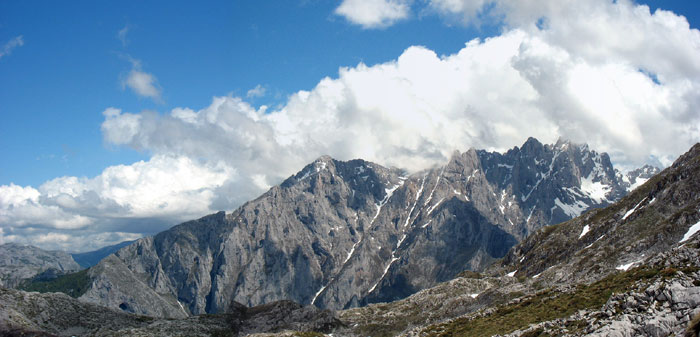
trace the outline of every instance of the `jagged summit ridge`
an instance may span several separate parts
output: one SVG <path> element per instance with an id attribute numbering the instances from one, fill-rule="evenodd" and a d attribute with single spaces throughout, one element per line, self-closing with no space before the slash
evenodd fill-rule
<path id="1" fill-rule="evenodd" d="M 674 162 L 672 166 L 651 178 L 613 205 L 584 215 L 546 231 L 541 231 L 527 238 L 512 250 L 504 259 L 504 265 L 510 265 L 522 275 L 543 275 L 543 279 L 558 282 L 569 280 L 595 278 L 615 270 L 626 270 L 643 262 L 646 258 L 669 249 L 693 234 L 691 230 L 700 220 L 700 162 L 700 143 Z M 653 172 L 648 167 L 640 171 Z"/>
<path id="2" fill-rule="evenodd" d="M 607 156 L 567 141 L 545 146 L 532 137 L 520 148 L 515 147 L 504 154 L 472 149 L 454 155 L 446 165 L 411 174 L 362 160 L 339 161 L 323 155 L 280 184 L 228 214 L 221 213 L 188 222 L 124 248 L 107 262 L 122 271 L 122 276 L 101 271 L 99 265 L 91 271 L 94 282 L 82 299 L 139 313 L 175 317 L 193 314 L 221 312 L 232 299 L 250 306 L 284 299 L 336 309 L 398 299 L 452 278 L 462 270 L 480 270 L 507 253 L 509 248 L 538 228 L 569 219 L 590 208 L 601 207 L 625 194 L 627 188 L 619 179 Z"/>

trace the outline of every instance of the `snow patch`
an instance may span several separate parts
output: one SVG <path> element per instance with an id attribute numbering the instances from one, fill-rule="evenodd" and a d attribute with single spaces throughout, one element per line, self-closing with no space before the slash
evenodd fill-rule
<path id="1" fill-rule="evenodd" d="M 585 247 L 583 248 L 585 249 L 589 248 L 594 244 L 603 238 L 606 235 L 603 235 L 597 239 L 592 243 L 588 245 Z"/>
<path id="2" fill-rule="evenodd" d="M 531 278 L 535 279 L 538 278 L 541 274 L 542 273 L 539 273 L 535 275 Z"/>
<path id="3" fill-rule="evenodd" d="M 566 188 L 562 188 L 567 191 L 571 194 L 578 197 L 586 197 L 582 193 L 575 188 L 565 187 Z"/>
<path id="4" fill-rule="evenodd" d="M 527 194 L 527 195 L 521 197 L 521 201 L 527 201 L 530 196 L 538 187 L 541 182 L 545 179 L 549 177 L 553 169 L 556 160 L 561 152 L 557 152 L 553 157 L 553 158 L 549 166 L 548 172 L 542 175 L 542 176 L 536 183 L 533 187 Z"/>
<path id="5" fill-rule="evenodd" d="M 359 242 L 359 241 L 355 243 L 354 243 L 346 258 L 343 263 L 343 265 L 348 262 L 354 252 L 355 249 Z M 373 237 L 370 239 L 374 239 Z"/>
<path id="6" fill-rule="evenodd" d="M 408 213 L 405 224 L 404 223 L 404 228 L 407 227 L 411 218 L 411 214 L 412 214 L 419 199 L 422 194 L 424 186 L 425 181 L 427 176 L 427 174 L 423 177 L 421 185 L 416 195 L 416 198 L 412 206 L 410 211 Z"/>
<path id="7" fill-rule="evenodd" d="M 440 199 L 435 205 L 434 205 L 430 207 L 427 213 L 429 215 L 431 214 L 436 207 L 440 205 L 445 198 Z"/>
<path id="8" fill-rule="evenodd" d="M 406 239 L 407 235 L 407 234 L 404 233 L 401 238 L 397 243 L 397 249 L 401 246 L 402 242 Z"/>
<path id="9" fill-rule="evenodd" d="M 430 202 L 437 187 L 444 172 L 445 167 L 443 165 L 443 167 L 431 192 L 428 198 L 424 204 L 424 206 L 427 206 Z"/>
<path id="10" fill-rule="evenodd" d="M 585 225 L 579 237 L 579 239 L 583 238 L 590 230 L 590 229 L 589 225 Z"/>
<path id="11" fill-rule="evenodd" d="M 508 277 L 514 277 L 515 273 L 516 275 L 517 270 L 514 271 L 507 274 Z"/>
<path id="12" fill-rule="evenodd" d="M 369 289 L 368 294 L 372 293 L 383 278 L 384 278 L 388 271 L 390 267 L 394 262 L 398 260 L 398 258 L 394 257 L 393 257 L 389 264 L 386 266 L 382 275 L 373 286 Z"/>
<path id="13" fill-rule="evenodd" d="M 468 176 L 467 183 L 469 183 L 471 179 L 475 177 L 475 176 L 479 171 L 479 169 L 478 169 L 474 171 L 473 171 L 469 177 Z"/>
<path id="14" fill-rule="evenodd" d="M 640 201 L 635 207 L 627 212 L 626 213 L 622 218 L 622 220 L 624 220 L 636 211 L 636 210 L 646 199 L 646 197 Z"/>
<path id="15" fill-rule="evenodd" d="M 386 193 L 385 197 L 381 200 L 379 204 L 375 204 L 376 208 L 377 206 L 377 211 L 375 215 L 370 223 L 370 225 L 374 222 L 380 213 L 382 207 L 386 204 L 393 194 L 395 190 L 399 187 L 403 185 L 405 180 L 400 180 L 399 184 L 396 185 L 391 187 L 392 188 L 385 189 L 385 193 Z"/>
<path id="16" fill-rule="evenodd" d="M 422 226 L 422 228 L 426 228 L 428 225 L 429 227 L 429 225 L 432 221 L 432 219 L 430 220 Z"/>
<path id="17" fill-rule="evenodd" d="M 583 193 L 587 195 L 593 200 L 600 204 L 604 201 L 609 202 L 606 196 L 612 188 L 611 186 L 604 184 L 600 182 L 593 182 L 591 177 L 581 178 L 581 189 Z"/>
<path id="18" fill-rule="evenodd" d="M 526 220 L 526 224 L 529 224 L 530 219 L 535 209 L 535 207 L 534 205 L 530 212 Z"/>
<path id="19" fill-rule="evenodd" d="M 573 218 L 578 216 L 584 211 L 588 208 L 588 205 L 583 202 L 584 201 L 578 200 L 573 204 L 564 204 L 559 198 L 555 198 L 554 202 L 556 206 L 560 208 L 564 213 Z"/>
<path id="20" fill-rule="evenodd" d="M 474 294 L 470 294 L 469 296 L 474 299 L 478 297 L 479 295 L 479 293 L 472 293 Z"/>
<path id="21" fill-rule="evenodd" d="M 176 300 L 180 307 L 183 312 L 184 314 L 185 312 L 185 315 L 189 316 L 181 302 L 178 300 Z"/>
<path id="22" fill-rule="evenodd" d="M 506 196 L 506 191 L 502 189 L 501 196 L 499 203 L 499 209 L 501 213 L 505 215 L 505 207 L 503 203 Z"/>
<path id="23" fill-rule="evenodd" d="M 636 177 L 635 183 L 629 186 L 628 191 L 633 191 L 633 190 L 647 182 L 650 179 L 644 178 L 642 178 L 638 177 L 637 179 Z"/>
<path id="24" fill-rule="evenodd" d="M 686 232 L 684 236 L 679 242 L 680 243 L 684 242 L 691 238 L 693 235 L 699 231 L 700 231 L 700 220 L 699 222 L 690 227 L 688 231 Z"/>
<path id="25" fill-rule="evenodd" d="M 640 261 L 635 261 L 630 263 L 621 265 L 615 268 L 618 269 L 616 270 L 626 271 L 632 266 Z"/>

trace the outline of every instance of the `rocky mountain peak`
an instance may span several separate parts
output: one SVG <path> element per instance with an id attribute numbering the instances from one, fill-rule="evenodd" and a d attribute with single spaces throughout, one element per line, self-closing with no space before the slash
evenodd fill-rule
<path id="1" fill-rule="evenodd" d="M 447 164 L 411 174 L 359 159 L 342 162 L 323 155 L 277 186 L 225 216 L 218 214 L 191 221 L 122 249 L 110 262 L 111 268 L 98 267 L 91 289 L 83 297 L 117 308 L 121 306 L 143 313 L 166 315 L 184 315 L 221 312 L 232 300 L 252 306 L 288 298 L 302 304 L 337 309 L 399 299 L 453 277 L 464 270 L 480 270 L 506 253 L 510 247 L 540 227 L 568 220 L 592 208 L 605 206 L 626 192 L 608 172 L 615 172 L 607 156 L 566 141 L 547 146 L 530 137 L 523 146 L 501 153 L 473 149 L 452 155 Z M 124 276 L 105 271 L 118 269 Z M 142 289 L 133 284 L 142 284 L 147 287 Z"/>
<path id="2" fill-rule="evenodd" d="M 672 165 L 673 168 L 680 166 L 690 165 L 697 164 L 698 157 L 700 156 L 700 143 L 695 143 L 697 144 L 693 145 L 689 151 L 679 157 Z"/>
<path id="3" fill-rule="evenodd" d="M 616 203 L 608 207 L 590 212 L 571 221 L 540 231 L 526 239 L 513 249 L 503 261 L 522 274 L 534 275 L 546 272 L 543 279 L 555 282 L 574 279 L 586 279 L 592 275 L 599 277 L 615 270 L 625 270 L 651 256 L 677 245 L 700 220 L 700 178 L 700 146 L 696 145 L 671 166 L 649 180 Z"/>
<path id="4" fill-rule="evenodd" d="M 543 144 L 540 141 L 533 137 L 528 137 L 528 138 L 524 144 L 523 144 L 519 150 L 516 146 L 514 149 L 516 151 L 520 151 L 525 154 L 537 154 L 542 152 L 545 148 Z"/>

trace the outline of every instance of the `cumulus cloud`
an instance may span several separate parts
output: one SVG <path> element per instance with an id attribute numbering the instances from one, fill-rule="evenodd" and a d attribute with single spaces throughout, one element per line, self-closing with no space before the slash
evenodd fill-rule
<path id="1" fill-rule="evenodd" d="M 49 248 L 73 250 L 83 250 L 92 249 L 166 229 L 180 221 L 194 218 L 215 211 L 211 206 L 217 197 L 217 190 L 236 177 L 236 172 L 225 165 L 211 163 L 199 163 L 190 158 L 155 154 L 149 161 L 142 161 L 129 165 L 120 165 L 107 168 L 99 176 L 92 178 L 62 177 L 46 182 L 38 188 L 17 186 L 13 184 L 0 186 L 0 223 L 5 227 L 3 233 L 5 240 L 29 243 L 40 243 Z"/>
<path id="2" fill-rule="evenodd" d="M 275 183 L 318 155 L 326 153 L 342 159 L 361 158 L 415 170 L 445 159 L 454 149 L 479 148 L 504 149 L 521 144 L 529 135 L 551 142 L 560 137 L 589 143 L 595 148 L 610 152 L 617 164 L 632 167 L 655 159 L 667 164 L 698 140 L 699 118 L 693 107 L 699 98 L 700 70 L 700 34 L 689 27 L 685 18 L 666 11 L 649 12 L 648 7 L 635 5 L 627 1 L 592 1 L 561 4 L 557 1 L 517 2 L 500 1 L 498 6 L 517 27 L 484 41 L 473 40 L 457 53 L 441 57 L 425 47 L 409 47 L 396 60 L 372 66 L 361 64 L 354 67 L 341 68 L 336 78 L 323 78 L 312 91 L 301 91 L 291 96 L 283 107 L 275 111 L 258 110 L 238 97 L 217 97 L 208 108 L 198 111 L 182 108 L 163 116 L 151 113 L 125 114 L 118 119 L 129 125 L 139 115 L 137 133 L 126 132 L 128 140 L 116 143 L 152 151 L 207 158 L 221 158 L 226 152 L 242 154 L 226 161 L 250 181 L 260 167 L 272 167 L 265 181 Z M 451 8 L 465 10 L 467 2 L 455 1 Z M 121 132 L 111 132 L 103 127 L 107 138 L 121 136 Z M 535 23 L 547 20 L 546 27 Z"/>
<path id="3" fill-rule="evenodd" d="M 162 90 L 155 76 L 142 70 L 141 61 L 133 58 L 127 55 L 126 57 L 132 65 L 131 70 L 121 80 L 122 88 L 129 88 L 131 91 L 140 96 L 150 98 L 156 102 L 162 102 L 161 94 Z"/>
<path id="4" fill-rule="evenodd" d="M 161 90 L 155 78 L 152 74 L 136 69 L 132 69 L 122 84 L 130 88 L 132 91 L 140 96 L 147 97 L 157 101 L 161 101 Z"/>
<path id="5" fill-rule="evenodd" d="M 61 177 L 38 187 L 0 186 L 0 221 L 6 241 L 25 239 L 59 247 L 87 242 L 102 242 L 160 230 L 181 221 L 218 210 L 231 210 L 283 180 L 323 153 L 342 160 L 361 158 L 414 171 L 445 161 L 454 149 L 464 151 L 470 147 L 503 150 L 522 144 L 529 135 L 551 143 L 561 136 L 610 153 L 616 165 L 631 168 L 652 161 L 668 164 L 700 139 L 700 116 L 695 109 L 700 101 L 700 33 L 690 28 L 684 18 L 665 11 L 649 12 L 648 8 L 623 1 L 613 2 L 592 0 L 584 6 L 572 1 L 570 10 L 553 2 L 522 2 L 523 12 L 505 16 L 513 27 L 498 36 L 483 40 L 474 40 L 452 55 L 441 56 L 422 46 L 409 47 L 394 60 L 385 63 L 341 68 L 335 77 L 322 79 L 312 90 L 295 92 L 278 110 L 256 107 L 237 96 L 216 97 L 204 108 L 179 107 L 165 113 L 150 111 L 126 112 L 114 107 L 105 109 L 102 130 L 106 143 L 147 151 L 154 155 L 149 161 L 107 168 L 101 175 L 91 178 Z"/>
<path id="6" fill-rule="evenodd" d="M 341 4 L 335 10 L 336 15 L 342 16 L 351 23 L 359 25 L 366 29 L 381 28 L 389 26 L 399 21 L 408 17 L 410 13 L 410 1 L 404 0 L 343 0 Z"/>
<path id="7" fill-rule="evenodd" d="M 15 48 L 23 46 L 24 44 L 23 36 L 21 35 L 20 35 L 16 37 L 7 42 L 0 50 L 0 59 L 5 56 L 10 55 Z"/>

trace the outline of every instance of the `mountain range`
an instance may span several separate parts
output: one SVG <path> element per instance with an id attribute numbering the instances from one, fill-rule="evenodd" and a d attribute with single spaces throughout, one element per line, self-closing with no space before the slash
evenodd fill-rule
<path id="1" fill-rule="evenodd" d="M 491 335 L 528 336 L 574 335 L 578 336 L 697 335 L 700 324 L 700 223 L 700 143 L 661 173 L 648 167 L 623 175 L 613 169 L 606 154 L 598 154 L 584 146 L 561 141 L 549 146 L 532 140 L 503 154 L 472 150 L 454 155 L 446 165 L 412 174 L 358 160 L 343 163 L 323 156 L 295 175 L 232 213 L 222 212 L 182 224 L 124 247 L 85 272 L 85 293 L 74 295 L 80 299 L 7 290 L 0 297 L 0 317 L 6 317 L 7 328 L 70 334 L 72 312 L 51 325 L 33 317 L 25 303 L 60 301 L 85 312 L 117 317 L 121 323 L 108 328 L 92 326 L 78 335 L 232 335 L 265 332 L 280 336 L 332 334 L 336 336 L 478 336 Z M 262 329 L 272 317 L 281 323 L 271 330 Z M 337 309 L 341 311 L 318 311 L 314 306 Z M 281 299 L 292 299 L 304 305 L 288 304 Z"/>
<path id="2" fill-rule="evenodd" d="M 453 278 L 464 270 L 481 270 L 506 254 L 513 245 L 541 227 L 570 219 L 587 210 L 608 205 L 659 170 L 648 167 L 625 176 L 614 169 L 607 154 L 565 141 L 547 146 L 530 137 L 521 148 L 516 147 L 504 153 L 470 150 L 463 153 L 455 152 L 447 164 L 413 174 L 361 160 L 339 161 L 326 156 L 321 157 L 267 192 L 230 213 L 221 212 L 179 225 L 157 235 L 139 240 L 89 270 L 91 285 L 81 299 L 89 302 L 140 314 L 172 317 L 221 312 L 234 300 L 249 306 L 287 299 L 306 305 L 312 304 L 321 308 L 340 309 L 396 300 Z"/>

